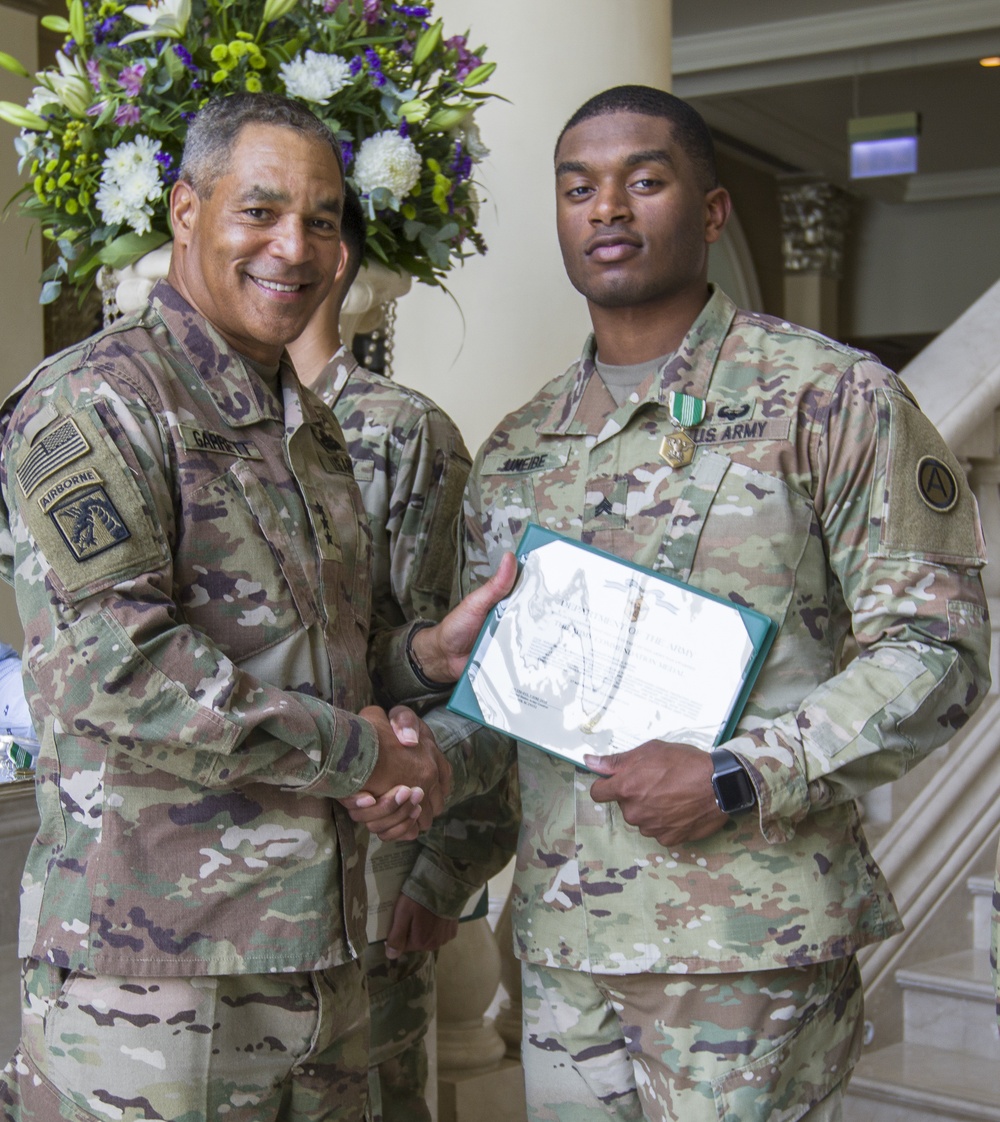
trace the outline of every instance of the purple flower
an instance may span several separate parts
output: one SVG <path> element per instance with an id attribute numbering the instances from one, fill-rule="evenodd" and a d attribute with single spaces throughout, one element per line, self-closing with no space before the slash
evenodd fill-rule
<path id="1" fill-rule="evenodd" d="M 407 17 L 426 18 L 430 13 L 430 8 L 422 5 L 404 5 L 398 4 L 394 6 L 396 11 Z"/>
<path id="2" fill-rule="evenodd" d="M 408 121 L 404 118 L 400 122 L 398 128 L 398 134 L 402 137 L 408 137 L 410 129 Z"/>
<path id="3" fill-rule="evenodd" d="M 87 74 L 92 86 L 96 92 L 100 92 L 100 69 L 98 61 L 92 58 L 87 61 L 86 66 Z"/>
<path id="4" fill-rule="evenodd" d="M 116 111 L 114 118 L 116 125 L 123 127 L 134 126 L 138 124 L 141 118 L 141 113 L 138 106 L 126 104 L 119 107 Z"/>
<path id="5" fill-rule="evenodd" d="M 349 66 L 352 76 L 355 76 L 359 73 L 363 66 L 363 59 L 359 56 L 354 56 L 351 60 Z"/>
<path id="6" fill-rule="evenodd" d="M 461 141 L 456 141 L 455 154 L 449 169 L 455 182 L 459 183 L 470 178 L 472 173 L 473 161 L 471 157 L 463 152 L 463 147 Z"/>
<path id="7" fill-rule="evenodd" d="M 165 183 L 169 185 L 173 183 L 177 178 L 178 172 L 173 169 L 174 159 L 170 154 L 162 151 L 156 152 L 155 159 L 160 166 L 162 175 Z"/>
<path id="8" fill-rule="evenodd" d="M 123 69 L 118 76 L 118 82 L 130 97 L 137 97 L 141 91 L 143 78 L 146 71 L 146 65 L 140 62 Z"/>
<path id="9" fill-rule="evenodd" d="M 77 51 L 78 46 L 75 40 L 71 38 L 68 38 L 62 48 L 63 53 L 69 58 Z"/>
<path id="10" fill-rule="evenodd" d="M 95 45 L 103 45 L 110 39 L 117 23 L 120 21 L 120 14 L 114 14 L 94 25 L 93 29 L 94 41 Z M 114 46 L 114 43 L 109 43 L 108 46 Z"/>
<path id="11" fill-rule="evenodd" d="M 366 48 L 365 55 L 368 62 L 370 79 L 375 87 L 380 87 L 384 85 L 387 80 L 381 70 L 381 61 L 375 50 L 371 48 Z"/>
<path id="12" fill-rule="evenodd" d="M 345 169 L 349 166 L 353 159 L 354 155 L 354 147 L 351 141 L 344 140 L 339 142 Z"/>
<path id="13" fill-rule="evenodd" d="M 381 0 L 364 0 L 363 17 L 368 24 L 371 25 L 378 22 L 381 17 Z"/>
<path id="14" fill-rule="evenodd" d="M 444 47 L 456 50 L 458 57 L 457 61 L 456 78 L 460 81 L 475 69 L 482 64 L 482 59 L 467 49 L 467 38 L 463 35 L 458 35 L 445 40 Z"/>
<path id="15" fill-rule="evenodd" d="M 323 7 L 324 14 L 332 14 L 339 7 L 343 0 L 325 0 Z"/>
<path id="16" fill-rule="evenodd" d="M 177 43 L 172 46 L 175 54 L 189 70 L 196 72 L 197 68 L 190 53 L 183 44 Z"/>

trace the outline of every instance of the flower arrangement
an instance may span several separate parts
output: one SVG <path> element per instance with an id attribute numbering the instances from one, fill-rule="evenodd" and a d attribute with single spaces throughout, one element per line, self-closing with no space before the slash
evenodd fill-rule
<path id="1" fill-rule="evenodd" d="M 43 25 L 67 36 L 53 66 L 37 73 L 38 85 L 25 105 L 0 101 L 0 116 L 22 130 L 15 141 L 21 173 L 30 179 L 19 194 L 21 208 L 57 246 L 56 261 L 42 274 L 42 304 L 57 299 L 64 283 L 86 285 L 101 265 L 121 269 L 170 239 L 166 200 L 177 174 L 187 123 L 209 96 L 269 90 L 300 100 L 328 124 L 341 143 L 348 177 L 362 197 L 368 213 L 367 259 L 439 286 L 455 262 L 486 248 L 477 227 L 478 205 L 472 169 L 486 154 L 473 118 L 482 99 L 496 95 L 479 89 L 496 67 L 483 59 L 484 48 L 470 49 L 465 34 L 447 37 L 431 3 L 403 4 L 380 0 L 155 0 L 130 6 L 114 0 L 68 0 L 68 17 L 45 16 Z M 12 57 L 0 51 L 0 65 L 25 77 L 28 72 Z"/>

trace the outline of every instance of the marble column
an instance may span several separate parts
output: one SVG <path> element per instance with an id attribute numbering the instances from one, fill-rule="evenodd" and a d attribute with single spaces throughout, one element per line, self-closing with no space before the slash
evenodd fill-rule
<path id="1" fill-rule="evenodd" d="M 851 209 L 851 196 L 830 182 L 812 174 L 780 177 L 778 188 L 782 230 L 782 249 L 785 273 L 784 292 L 784 313 L 787 320 L 836 337 L 839 329 L 839 287 L 843 274 L 844 245 Z"/>

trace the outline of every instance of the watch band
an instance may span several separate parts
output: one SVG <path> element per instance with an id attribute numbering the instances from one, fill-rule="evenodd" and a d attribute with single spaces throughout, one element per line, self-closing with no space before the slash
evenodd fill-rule
<path id="1" fill-rule="evenodd" d="M 756 803 L 756 793 L 745 768 L 737 757 L 729 750 L 719 748 L 711 752 L 713 764 L 712 786 L 719 809 L 730 816 L 750 810 Z"/>

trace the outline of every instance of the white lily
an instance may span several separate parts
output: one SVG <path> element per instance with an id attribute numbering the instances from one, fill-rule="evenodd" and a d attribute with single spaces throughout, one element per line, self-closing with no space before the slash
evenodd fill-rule
<path id="1" fill-rule="evenodd" d="M 162 37 L 179 39 L 183 37 L 191 14 L 191 0 L 156 0 L 156 3 L 127 6 L 123 12 L 134 21 L 144 25 L 144 30 L 133 32 L 119 40 L 122 45 L 141 40 Z"/>
<path id="2" fill-rule="evenodd" d="M 93 99 L 93 89 L 80 62 L 69 59 L 61 50 L 55 55 L 60 74 L 50 70 L 39 72 L 36 76 L 51 89 L 56 99 L 75 116 L 84 117 Z"/>

